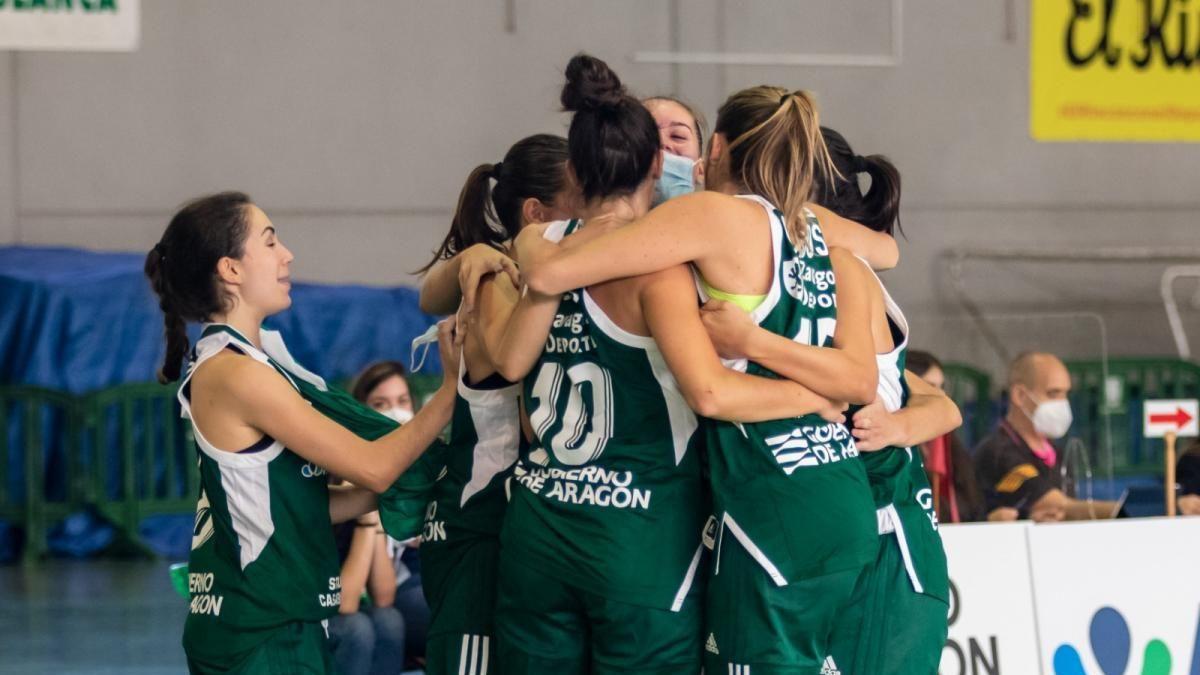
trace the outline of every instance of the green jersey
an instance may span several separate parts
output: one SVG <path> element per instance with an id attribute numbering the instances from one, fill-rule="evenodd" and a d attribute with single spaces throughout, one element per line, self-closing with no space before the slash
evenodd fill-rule
<path id="1" fill-rule="evenodd" d="M 931 491 L 919 449 L 892 447 L 864 454 L 863 459 L 877 511 L 878 527 L 881 535 L 892 535 L 896 537 L 904 565 L 914 591 L 948 601 L 949 585 L 946 558 L 938 530 L 938 521 L 933 508 Z M 876 356 L 879 375 L 877 398 L 889 412 L 899 411 L 907 403 L 909 391 L 904 375 L 910 328 L 901 310 L 881 282 L 888 321 L 895 347 L 890 352 Z"/>
<path id="2" fill-rule="evenodd" d="M 631 334 L 615 324 L 583 288 L 563 295 L 540 359 L 524 381 L 524 397 L 535 439 L 521 454 L 511 482 L 511 498 L 501 539 L 504 555 L 561 581 L 611 599 L 651 608 L 680 610 L 691 588 L 700 560 L 704 508 L 699 459 L 689 448 L 697 423 L 653 338 Z M 560 221 L 547 228 L 548 239 L 560 239 L 578 226 L 579 221 Z"/>
<path id="3" fill-rule="evenodd" d="M 340 570 L 329 519 L 329 499 L 326 470 L 308 462 L 269 437 L 242 452 L 229 452 L 212 446 L 192 420 L 192 425 L 199 452 L 201 491 L 198 502 L 189 563 L 190 606 L 183 643 L 190 656 L 245 652 L 271 636 L 270 629 L 299 621 L 321 621 L 336 613 L 341 601 Z M 294 376 L 256 347 L 225 331 L 207 333 L 196 345 L 196 357 L 181 385 L 178 397 L 185 417 L 190 418 L 190 384 L 198 366 L 228 347 L 273 367 L 295 385 Z"/>
<path id="4" fill-rule="evenodd" d="M 443 454 L 445 465 L 434 485 L 431 500 L 427 508 L 422 543 L 425 548 L 474 536 L 495 536 L 500 532 L 507 501 L 504 484 L 516 460 L 521 439 L 519 403 L 520 385 L 507 382 L 495 375 L 474 388 L 466 383 L 467 372 L 463 366 L 458 384 L 449 440 Z"/>
<path id="5" fill-rule="evenodd" d="M 706 420 L 704 427 L 720 546 L 729 545 L 730 535 L 751 555 L 777 585 L 864 566 L 875 556 L 877 535 L 875 512 L 863 465 L 848 429 L 813 414 L 794 418 L 744 424 Z M 789 238 L 782 214 L 762 197 L 742 196 L 760 203 L 768 213 L 773 246 L 774 279 L 765 300 L 751 313 L 755 322 L 764 329 L 803 344 L 830 347 L 836 326 L 836 284 L 828 249 L 815 216 L 806 211 L 807 231 L 803 247 L 797 248 Z M 726 364 L 750 374 L 771 377 L 779 376 L 755 363 L 739 360 Z"/>

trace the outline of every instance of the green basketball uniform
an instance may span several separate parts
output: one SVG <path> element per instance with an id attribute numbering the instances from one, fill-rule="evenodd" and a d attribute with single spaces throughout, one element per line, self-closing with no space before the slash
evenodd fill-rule
<path id="1" fill-rule="evenodd" d="M 834 618 L 848 600 L 855 581 L 875 556 L 877 537 L 875 510 L 862 461 L 848 429 L 814 414 L 794 418 L 744 424 L 705 420 L 704 428 L 717 529 L 715 554 L 709 586 L 705 665 L 707 673 L 743 672 L 791 672 L 823 663 Z M 824 238 L 815 215 L 806 212 L 807 233 L 800 249 L 789 238 L 781 212 L 760 196 L 742 196 L 762 204 L 769 217 L 775 276 L 765 300 L 750 315 L 761 328 L 807 345 L 830 347 L 836 326 L 836 280 Z M 779 377 L 759 365 L 741 360 L 726 365 L 763 377 Z M 740 564 L 749 558 L 755 565 Z"/>
<path id="2" fill-rule="evenodd" d="M 495 664 L 493 631 L 499 551 L 499 536 L 507 501 L 504 484 L 517 458 L 520 443 L 519 402 L 520 386 L 494 376 L 474 387 L 468 385 L 466 368 L 461 369 L 449 442 L 444 454 L 445 468 L 435 484 L 427 510 L 421 548 L 423 589 L 431 611 L 427 671 L 431 675 L 449 674 L 484 675 L 495 671 Z"/>
<path id="3" fill-rule="evenodd" d="M 306 653 L 312 657 L 300 672 L 329 672 L 324 629 L 318 624 L 337 612 L 341 598 L 339 565 L 329 521 L 329 497 L 325 470 L 310 463 L 267 436 L 254 447 L 241 452 L 226 452 L 211 445 L 192 421 L 195 439 L 200 451 L 200 492 L 189 564 L 190 606 L 182 641 L 192 672 L 290 672 L 286 653 Z M 210 331 L 196 344 L 196 358 L 180 386 L 179 398 L 184 416 L 190 418 L 190 378 L 205 361 L 228 347 L 273 367 L 295 384 L 290 374 L 260 350 L 226 331 Z"/>
<path id="4" fill-rule="evenodd" d="M 948 629 L 947 618 L 949 586 L 946 558 L 940 536 L 930 488 L 918 449 L 893 447 L 862 455 L 877 511 L 879 539 L 875 563 L 863 578 L 848 609 L 838 617 L 830 654 L 844 674 L 922 675 L 936 671 Z M 909 329 L 903 313 L 880 282 L 895 347 L 889 353 L 876 355 L 879 374 L 877 397 L 889 412 L 897 412 L 907 403 L 908 389 L 904 376 Z M 900 652 L 905 658 L 894 658 Z"/>
<path id="5" fill-rule="evenodd" d="M 653 339 L 628 333 L 615 324 L 583 288 L 563 295 L 541 358 L 524 381 L 524 400 L 536 441 L 522 451 L 511 482 L 511 498 L 501 536 L 502 556 L 497 632 L 504 654 L 545 648 L 530 634 L 557 631 L 561 622 L 549 613 L 535 611 L 552 599 L 536 596 L 548 590 L 503 575 L 503 570 L 520 569 L 547 579 L 546 589 L 559 588 L 573 597 L 560 599 L 583 624 L 596 630 L 607 621 L 626 621 L 639 610 L 676 612 L 677 622 L 654 622 L 655 628 L 672 634 L 645 638 L 659 644 L 674 641 L 684 645 L 678 653 L 692 653 L 692 662 L 673 665 L 680 673 L 699 664 L 699 612 L 681 611 L 696 599 L 693 591 L 702 552 L 703 501 L 699 457 L 688 449 L 697 424 Z M 651 654 L 631 655 L 585 631 L 574 636 L 592 665 L 637 673 L 656 657 Z M 524 661 L 515 664 L 502 658 L 507 672 L 540 672 L 535 664 L 551 654 L 527 653 Z M 578 227 L 578 221 L 561 221 L 548 227 L 546 238 L 559 239 Z"/>

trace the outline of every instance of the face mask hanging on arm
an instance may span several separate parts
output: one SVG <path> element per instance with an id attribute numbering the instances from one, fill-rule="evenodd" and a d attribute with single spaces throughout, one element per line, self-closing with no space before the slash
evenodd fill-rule
<path id="1" fill-rule="evenodd" d="M 411 344 L 410 361 L 410 372 L 417 372 L 422 368 L 428 353 L 430 345 L 436 343 L 438 339 L 438 325 L 435 323 L 428 328 L 426 332 L 414 339 Z M 420 351 L 420 357 L 418 362 L 418 351 Z"/>
<path id="2" fill-rule="evenodd" d="M 663 150 L 663 162 L 662 175 L 656 180 L 652 204 L 652 208 L 674 197 L 691 193 L 696 190 L 693 173 L 694 167 L 698 160 L 692 160 Z"/>

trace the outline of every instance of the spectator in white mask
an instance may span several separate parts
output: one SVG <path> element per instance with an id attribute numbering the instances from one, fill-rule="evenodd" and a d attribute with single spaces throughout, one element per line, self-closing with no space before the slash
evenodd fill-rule
<path id="1" fill-rule="evenodd" d="M 1102 518 L 1111 517 L 1116 504 L 1112 502 L 1085 502 L 1068 497 L 1063 491 L 1059 452 L 1053 441 L 1065 437 L 1073 421 L 1068 395 L 1071 389 L 1071 377 L 1062 361 L 1052 354 L 1028 351 L 1015 358 L 1008 370 L 1008 412 L 994 433 L 982 441 L 975 451 L 976 473 L 984 493 L 988 520 L 1029 519 L 1040 522 Z"/>
<path id="2" fill-rule="evenodd" d="M 355 379 L 351 394 L 357 400 L 365 402 L 368 406 L 403 425 L 414 417 L 415 412 L 414 403 L 406 378 L 405 366 L 396 361 L 379 361 L 368 366 Z"/>

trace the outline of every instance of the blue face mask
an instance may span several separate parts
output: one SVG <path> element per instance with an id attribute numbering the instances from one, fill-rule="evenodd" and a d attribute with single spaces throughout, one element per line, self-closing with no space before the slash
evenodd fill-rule
<path id="1" fill-rule="evenodd" d="M 669 152 L 663 151 L 663 163 L 662 174 L 656 182 L 652 203 L 652 208 L 676 196 L 692 193 L 696 190 L 694 182 L 693 171 L 696 161 Z"/>

